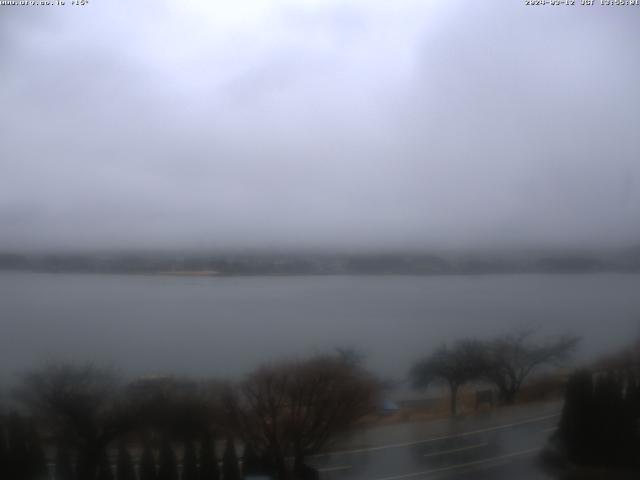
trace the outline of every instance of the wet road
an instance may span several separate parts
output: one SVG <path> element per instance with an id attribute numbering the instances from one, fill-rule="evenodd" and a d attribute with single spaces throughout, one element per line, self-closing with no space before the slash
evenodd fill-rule
<path id="1" fill-rule="evenodd" d="M 538 454 L 558 422 L 561 404 L 554 403 L 532 407 L 499 410 L 479 416 L 373 428 L 363 432 L 352 438 L 332 453 L 316 456 L 308 462 L 320 469 L 322 480 L 393 480 L 437 478 L 476 479 L 542 479 L 549 478 L 538 465 Z"/>

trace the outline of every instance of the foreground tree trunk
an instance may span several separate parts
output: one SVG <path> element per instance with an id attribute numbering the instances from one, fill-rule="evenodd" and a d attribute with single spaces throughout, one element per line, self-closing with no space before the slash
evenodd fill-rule
<path id="1" fill-rule="evenodd" d="M 97 477 L 98 469 L 101 453 L 101 449 L 97 447 L 87 447 L 80 455 L 78 463 L 78 479 L 87 480 L 95 480 Z"/>
<path id="2" fill-rule="evenodd" d="M 514 389 L 508 389 L 510 390 L 505 390 L 500 393 L 502 403 L 506 405 L 512 405 L 515 403 L 516 395 L 517 391 Z"/>
<path id="3" fill-rule="evenodd" d="M 451 390 L 450 399 L 450 409 L 451 415 L 456 415 L 457 413 L 457 399 L 458 385 L 454 383 L 450 384 L 450 392 Z"/>

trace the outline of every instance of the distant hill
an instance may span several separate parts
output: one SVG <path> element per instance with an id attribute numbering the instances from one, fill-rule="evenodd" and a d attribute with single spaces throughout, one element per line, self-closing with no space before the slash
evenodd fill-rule
<path id="1" fill-rule="evenodd" d="M 0 270 L 44 272 L 171 274 L 191 275 L 329 275 L 333 274 L 378 275 L 392 274 L 403 275 L 534 273 L 579 273 L 612 271 L 625 272 L 640 272 L 640 246 L 619 252 L 604 254 L 555 253 L 511 255 L 485 254 L 448 255 L 420 254 L 293 254 L 248 253 L 244 254 L 168 253 L 46 254 L 0 253 Z"/>

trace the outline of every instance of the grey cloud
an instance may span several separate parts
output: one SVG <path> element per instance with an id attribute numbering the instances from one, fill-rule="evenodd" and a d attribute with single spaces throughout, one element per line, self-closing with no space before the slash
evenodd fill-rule
<path id="1" fill-rule="evenodd" d="M 179 8 L 172 3 L 130 5 L 99 2 L 74 12 L 62 8 L 34 21 L 26 9 L 13 9 L 3 21 L 10 51 L 0 64 L 5 81 L 0 97 L 5 113 L 0 119 L 0 248 L 105 247 L 355 247 L 467 247 L 506 244 L 514 246 L 606 246 L 640 242 L 639 142 L 637 135 L 639 94 L 634 86 L 640 72 L 634 9 L 532 9 L 496 2 L 477 4 L 357 2 L 346 7 L 338 1 L 322 5 L 272 1 L 214 9 L 206 1 Z"/>

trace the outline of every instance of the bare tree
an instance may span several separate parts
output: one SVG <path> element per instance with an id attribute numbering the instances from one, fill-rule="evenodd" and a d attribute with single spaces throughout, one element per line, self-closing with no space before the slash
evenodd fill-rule
<path id="1" fill-rule="evenodd" d="M 234 424 L 238 429 L 244 440 L 252 444 L 272 460 L 273 466 L 282 475 L 286 475 L 286 470 L 285 458 L 287 454 L 287 441 L 285 429 L 285 421 L 288 406 L 286 396 L 286 392 L 289 379 L 289 369 L 281 366 L 261 367 L 251 374 L 237 389 L 228 391 L 225 399 Z"/>
<path id="2" fill-rule="evenodd" d="M 515 333 L 501 337 L 488 343 L 485 359 L 484 376 L 498 387 L 501 402 L 509 404 L 513 403 L 525 379 L 536 369 L 544 365 L 556 365 L 568 358 L 575 348 L 579 340 L 576 336 L 566 336 L 544 341 L 537 341 L 533 338 L 534 330 L 526 329 Z"/>
<path id="3" fill-rule="evenodd" d="M 426 388 L 435 382 L 445 383 L 450 388 L 450 408 L 452 416 L 457 413 L 457 394 L 460 387 L 466 383 L 482 376 L 485 351 L 481 342 L 473 340 L 460 340 L 449 347 L 445 345 L 441 347 L 432 354 L 414 365 L 411 370 L 410 375 L 414 388 Z"/>
<path id="4" fill-rule="evenodd" d="M 117 401 L 118 384 L 116 375 L 109 369 L 88 365 L 81 366 L 60 364 L 55 364 L 31 372 L 25 376 L 22 386 L 18 391 L 19 398 L 25 402 L 35 416 L 44 419 L 54 431 L 60 443 L 70 445 L 78 451 L 79 456 L 78 477 L 89 480 L 95 478 L 101 457 L 108 444 L 131 425 L 130 413 Z"/>
<path id="5" fill-rule="evenodd" d="M 241 433 L 247 442 L 268 456 L 281 477 L 286 478 L 291 474 L 284 459 L 291 455 L 294 459 L 294 472 L 303 470 L 305 457 L 322 449 L 338 433 L 350 427 L 359 419 L 374 409 L 380 383 L 353 362 L 346 362 L 342 356 L 320 355 L 304 361 L 287 362 L 258 369 L 238 387 L 232 408 Z"/>
<path id="6" fill-rule="evenodd" d="M 295 459 L 298 466 L 302 465 L 306 455 L 312 454 L 322 449 L 336 433 L 348 428 L 356 421 L 373 410 L 380 386 L 379 382 L 359 367 L 357 363 L 346 362 L 341 358 L 327 357 L 317 357 L 294 366 L 290 379 L 289 390 L 290 413 L 288 429 L 291 434 Z"/>

